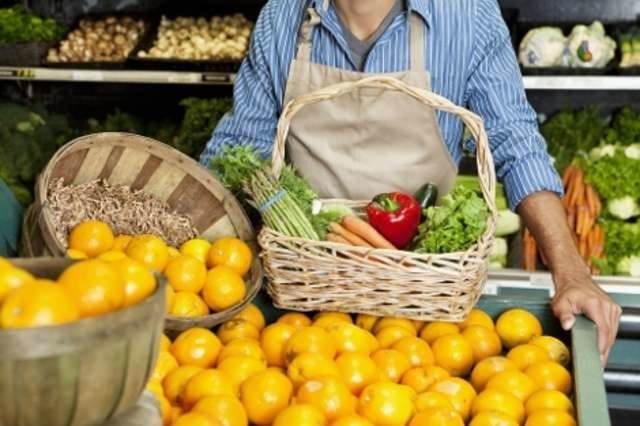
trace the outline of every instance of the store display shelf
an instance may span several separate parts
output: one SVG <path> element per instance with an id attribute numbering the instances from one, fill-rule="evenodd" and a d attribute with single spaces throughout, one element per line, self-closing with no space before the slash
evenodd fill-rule
<path id="1" fill-rule="evenodd" d="M 524 87 L 528 90 L 620 90 L 640 90 L 640 76 L 523 76 Z"/>
<path id="2" fill-rule="evenodd" d="M 162 71 L 114 70 L 64 69 L 12 67 L 0 67 L 0 80 L 45 81 L 84 82 L 149 84 L 197 84 L 230 85 L 234 83 L 235 73 L 207 72 Z"/>

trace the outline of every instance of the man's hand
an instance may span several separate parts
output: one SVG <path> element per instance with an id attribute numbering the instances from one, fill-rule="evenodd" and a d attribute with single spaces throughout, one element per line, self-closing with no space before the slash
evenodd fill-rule
<path id="1" fill-rule="evenodd" d="M 605 366 L 611 348 L 615 340 L 622 310 L 606 293 L 593 283 L 590 276 L 579 277 L 575 276 L 567 276 L 563 274 L 555 274 L 554 279 L 557 291 L 552 301 L 552 310 L 560 322 L 563 329 L 568 330 L 572 327 L 575 321 L 574 315 L 583 314 L 596 323 L 598 332 L 598 346 L 602 366 Z"/>
<path id="2" fill-rule="evenodd" d="M 518 212 L 533 235 L 541 250 L 553 275 L 556 291 L 552 303 L 553 311 L 560 321 L 563 328 L 567 330 L 571 328 L 575 320 L 574 315 L 583 314 L 595 322 L 598 330 L 598 343 L 602 364 L 604 366 L 617 333 L 621 309 L 614 301 L 591 280 L 590 271 L 578 252 L 569 227 L 564 209 L 557 195 L 549 192 L 539 192 L 526 197 L 518 207 Z"/>

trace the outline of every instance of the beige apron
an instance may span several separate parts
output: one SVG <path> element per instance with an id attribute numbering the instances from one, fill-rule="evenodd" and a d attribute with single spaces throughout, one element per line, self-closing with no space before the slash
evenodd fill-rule
<path id="1" fill-rule="evenodd" d="M 293 118 L 287 142 L 287 153 L 299 172 L 323 198 L 346 198 L 356 200 L 366 200 L 381 192 L 402 191 L 413 193 L 426 182 L 436 183 L 442 196 L 453 186 L 457 169 L 443 141 L 433 109 L 400 92 L 367 88 L 363 88 L 338 97 L 306 106 Z M 294 98 L 337 83 L 356 81 L 369 75 L 311 63 L 311 29 L 321 21 L 315 10 L 309 7 L 309 17 L 301 26 L 296 58 L 292 61 L 285 93 L 285 104 Z M 410 71 L 387 74 L 413 86 L 430 90 L 430 74 L 426 71 L 424 40 L 425 23 L 413 12 L 410 16 Z"/>

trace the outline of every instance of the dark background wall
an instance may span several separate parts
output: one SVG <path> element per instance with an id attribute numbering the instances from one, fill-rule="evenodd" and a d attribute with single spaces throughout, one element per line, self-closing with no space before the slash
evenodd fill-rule
<path id="1" fill-rule="evenodd" d="M 502 7 L 518 8 L 520 20 L 530 22 L 545 22 L 590 21 L 598 19 L 608 22 L 635 20 L 640 13 L 640 1 L 636 0 L 498 0 Z"/>

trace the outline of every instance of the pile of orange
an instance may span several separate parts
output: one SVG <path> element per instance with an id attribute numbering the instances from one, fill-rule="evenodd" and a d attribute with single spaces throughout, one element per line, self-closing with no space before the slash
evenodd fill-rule
<path id="1" fill-rule="evenodd" d="M 199 328 L 184 331 L 172 343 L 164 336 L 158 363 L 147 388 L 157 396 L 161 404 L 165 425 L 196 426 L 297 425 L 357 426 L 376 425 L 446 426 L 518 426 L 575 426 L 571 396 L 572 379 L 567 367 L 571 356 L 563 342 L 551 336 L 544 336 L 537 318 L 521 308 L 505 311 L 495 322 L 485 312 L 475 309 L 463 324 L 437 322 L 425 323 L 398 318 L 377 318 L 364 315 L 352 316 L 341 313 L 321 313 L 311 317 L 298 313 L 287 313 L 266 327 L 264 318 L 257 306 L 249 305 L 238 316 L 221 325 L 215 332 Z"/>
<path id="2" fill-rule="evenodd" d="M 141 302 L 156 290 L 156 281 L 152 273 L 141 263 L 127 258 L 112 262 L 107 262 L 97 259 L 84 260 L 74 264 L 65 269 L 56 281 L 40 279 L 0 258 L 0 328 L 22 328 L 58 325 L 71 322 L 83 318 L 101 315 Z"/>
<path id="3" fill-rule="evenodd" d="M 191 317 L 208 315 L 211 311 L 216 312 L 225 310 L 241 302 L 246 294 L 245 276 L 251 267 L 253 257 L 250 247 L 240 239 L 231 237 L 220 238 L 212 243 L 204 239 L 193 239 L 186 242 L 179 248 L 170 247 L 159 237 L 152 235 L 141 235 L 135 236 L 123 235 L 115 236 L 108 224 L 95 220 L 89 220 L 81 223 L 72 229 L 69 238 L 67 255 L 74 259 L 95 258 L 109 262 L 118 262 L 126 258 L 138 261 L 153 271 L 162 273 L 167 279 L 167 311 L 174 316 Z"/>

